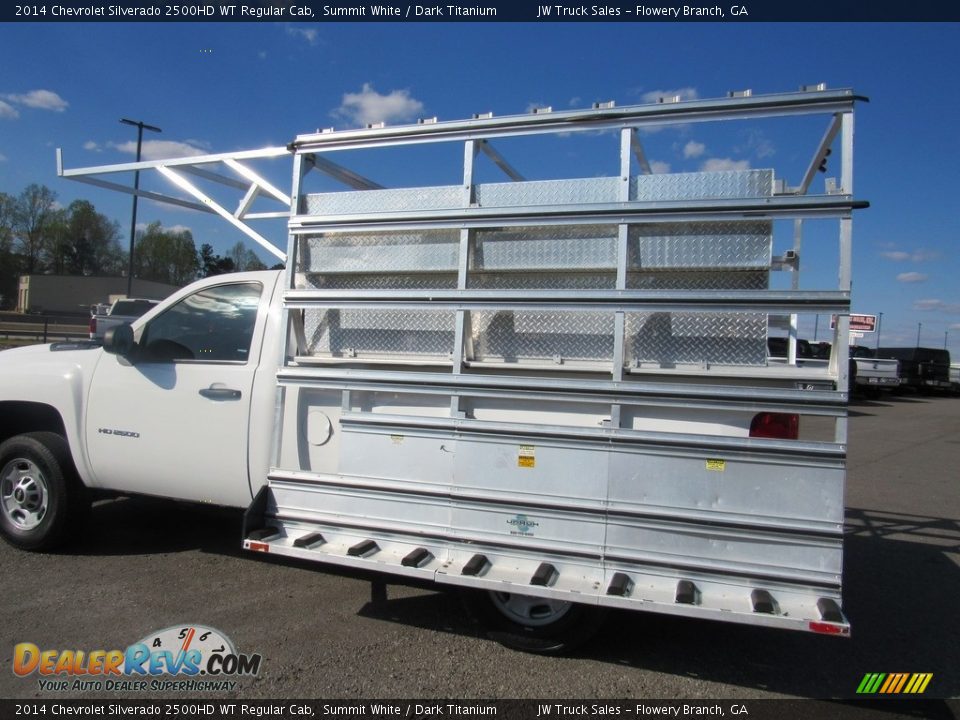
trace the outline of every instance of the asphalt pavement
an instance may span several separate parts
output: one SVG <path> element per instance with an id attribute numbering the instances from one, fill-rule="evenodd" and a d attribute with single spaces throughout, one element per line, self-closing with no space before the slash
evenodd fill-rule
<path id="1" fill-rule="evenodd" d="M 240 680 L 237 689 L 209 697 L 264 698 L 784 698 L 850 698 L 866 672 L 933 673 L 927 697 L 960 696 L 960 491 L 960 399 L 905 396 L 853 403 L 850 418 L 844 606 L 853 628 L 851 639 L 636 613 L 613 612 L 595 640 L 572 657 L 539 657 L 511 651 L 485 638 L 466 617 L 455 593 L 390 584 L 387 602 L 372 602 L 370 582 L 362 576 L 240 552 L 241 514 L 147 499 L 110 500 L 96 504 L 86 530 L 65 553 L 32 555 L 0 544 L 0 603 L 5 616 L 0 628 L 0 698 L 137 697 L 137 693 L 56 693 L 40 690 L 36 675 L 21 679 L 11 672 L 15 644 L 29 642 L 43 649 L 121 649 L 164 628 L 183 624 L 212 626 L 230 637 L 239 651 L 263 656 L 259 676 Z"/>

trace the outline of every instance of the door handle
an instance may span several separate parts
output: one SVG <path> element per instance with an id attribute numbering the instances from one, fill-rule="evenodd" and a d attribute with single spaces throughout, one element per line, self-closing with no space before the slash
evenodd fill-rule
<path id="1" fill-rule="evenodd" d="M 199 394 L 207 399 L 216 400 L 238 400 L 243 396 L 240 390 L 219 386 L 213 386 L 199 390 Z"/>

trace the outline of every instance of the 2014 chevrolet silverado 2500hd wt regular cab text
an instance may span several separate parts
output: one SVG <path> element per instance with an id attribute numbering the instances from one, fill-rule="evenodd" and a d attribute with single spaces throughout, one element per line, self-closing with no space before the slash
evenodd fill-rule
<path id="1" fill-rule="evenodd" d="M 210 277 L 180 291 L 138 320 L 108 331 L 102 346 L 56 345 L 0 353 L 0 531 L 15 545 L 39 550 L 69 539 L 71 518 L 82 510 L 86 488 L 244 507 L 243 548 L 457 588 L 494 637 L 516 648 L 560 652 L 585 637 L 603 608 L 633 609 L 844 636 L 849 630 L 841 599 L 852 212 L 865 204 L 852 198 L 852 91 L 815 91 L 457 121 L 301 135 L 287 148 L 139 163 L 140 170 L 155 169 L 193 199 L 175 201 L 214 210 L 260 242 L 245 220 L 284 215 L 289 234 L 285 271 Z M 791 187 L 768 169 L 653 174 L 643 154 L 641 129 L 664 123 L 796 116 L 828 121 L 807 173 Z M 612 176 L 524 178 L 491 144 L 500 137 L 529 142 L 546 134 L 561 142 L 600 141 L 620 171 Z M 455 184 L 387 188 L 330 159 L 389 148 L 416 151 L 456 142 Z M 803 218 L 838 223 L 838 287 L 799 285 Z M 204 167 L 199 179 L 217 180 L 210 167 L 222 166 L 251 182 L 237 212 L 227 210 L 184 175 L 193 164 Z M 797 328 L 820 314 L 837 315 L 830 355 L 817 363 L 796 361 Z M 294 188 L 285 194 L 244 162 L 292 156 Z M 810 183 L 837 139 L 841 181 L 814 195 Z M 287 209 L 243 214 L 261 194 Z M 349 190 L 306 189 L 318 174 L 349 186 Z M 78 178 L 122 171 L 124 165 L 60 172 Z M 786 337 L 786 357 L 769 358 L 769 336 Z M 487 182 L 480 175 L 503 171 L 509 182 Z M 481 174 L 480 155 L 493 161 Z"/>

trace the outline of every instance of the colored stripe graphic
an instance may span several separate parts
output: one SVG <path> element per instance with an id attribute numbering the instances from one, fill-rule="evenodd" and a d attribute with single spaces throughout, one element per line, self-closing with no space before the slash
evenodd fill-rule
<path id="1" fill-rule="evenodd" d="M 921 694 L 925 692 L 933 677 L 933 673 L 867 673 L 863 677 L 856 691 L 857 694 Z"/>

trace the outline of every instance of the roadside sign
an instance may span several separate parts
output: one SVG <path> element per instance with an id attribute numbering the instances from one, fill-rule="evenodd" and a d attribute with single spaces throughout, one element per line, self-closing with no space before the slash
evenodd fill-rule
<path id="1" fill-rule="evenodd" d="M 855 314 L 849 315 L 850 322 L 849 330 L 862 333 L 867 332 L 876 332 L 877 315 Z M 832 315 L 830 325 L 831 329 L 835 328 L 837 315 Z"/>

